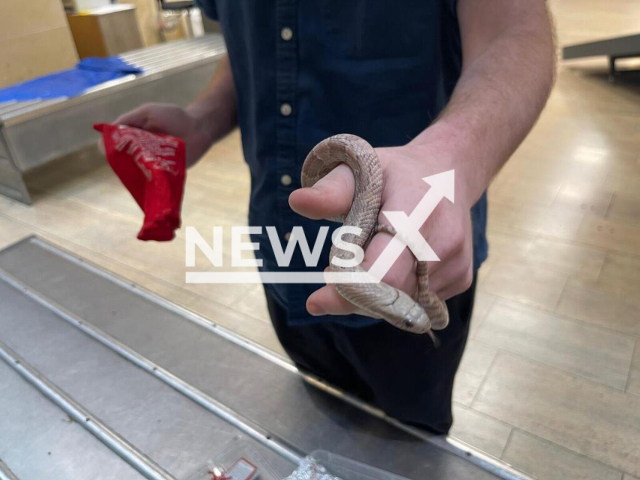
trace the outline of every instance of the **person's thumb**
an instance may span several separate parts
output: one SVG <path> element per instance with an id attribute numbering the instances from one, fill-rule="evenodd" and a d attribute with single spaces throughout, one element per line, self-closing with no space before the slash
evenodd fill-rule
<path id="1" fill-rule="evenodd" d="M 334 217 L 346 214 L 351 207 L 354 194 L 355 182 L 351 169 L 346 164 L 341 164 L 310 188 L 301 188 L 292 192 L 289 198 L 289 204 L 294 211 L 308 218 L 316 220 Z"/>

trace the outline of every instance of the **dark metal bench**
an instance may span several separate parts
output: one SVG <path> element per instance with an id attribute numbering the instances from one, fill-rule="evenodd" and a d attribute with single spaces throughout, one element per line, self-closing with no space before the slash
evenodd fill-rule
<path id="1" fill-rule="evenodd" d="M 570 46 L 563 48 L 563 59 L 567 60 L 574 59 L 597 56 L 605 56 L 609 58 L 610 72 L 611 78 L 616 76 L 620 73 L 616 68 L 616 60 L 625 58 L 640 57 L 640 34 L 609 39 Z"/>

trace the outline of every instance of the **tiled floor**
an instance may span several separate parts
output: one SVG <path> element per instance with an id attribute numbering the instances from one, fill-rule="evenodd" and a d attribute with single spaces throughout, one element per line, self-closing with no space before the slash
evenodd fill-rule
<path id="1" fill-rule="evenodd" d="M 633 479 L 640 476 L 640 81 L 607 82 L 604 60 L 561 65 L 557 85 L 547 108 L 535 130 L 497 177 L 490 190 L 490 258 L 482 268 L 470 341 L 456 382 L 453 435 L 540 478 L 567 479 Z M 184 229 L 170 245 L 143 244 L 134 240 L 141 216 L 125 190 L 92 149 L 37 173 L 30 181 L 36 192 L 34 206 L 28 207 L 0 197 L 0 247 L 35 232 L 176 302 L 189 307 L 280 353 L 259 285 L 184 285 Z M 190 172 L 184 207 L 184 223 L 205 232 L 213 226 L 245 223 L 249 183 L 236 132 L 211 150 L 206 159 Z M 640 3 L 627 0 L 552 0 L 560 45 L 635 32 L 640 11 Z"/>

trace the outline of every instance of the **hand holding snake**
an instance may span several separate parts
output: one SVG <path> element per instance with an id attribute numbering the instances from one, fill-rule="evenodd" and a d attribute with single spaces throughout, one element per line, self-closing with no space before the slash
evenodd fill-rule
<path id="1" fill-rule="evenodd" d="M 339 135 L 321 142 L 309 155 L 303 169 L 303 188 L 292 193 L 290 200 L 291 208 L 312 219 L 328 218 L 359 226 L 363 229 L 362 238 L 349 240 L 366 248 L 363 268 L 367 270 L 391 239 L 394 232 L 385 226 L 389 224 L 379 210 L 400 210 L 410 213 L 426 192 L 427 186 L 421 178 L 449 169 L 453 164 L 443 161 L 430 163 L 425 145 L 412 145 L 374 150 L 363 140 L 351 135 Z M 470 210 L 463 201 L 455 205 L 442 201 L 420 231 L 442 260 L 431 263 L 416 262 L 411 252 L 406 248 L 380 284 L 338 284 L 325 286 L 309 297 L 306 308 L 314 315 L 360 313 L 377 318 L 383 318 L 398 327 L 415 333 L 429 333 L 431 329 L 445 328 L 448 320 L 446 308 L 441 300 L 466 290 L 470 284 L 472 268 Z M 330 256 L 349 255 L 334 248 Z"/>

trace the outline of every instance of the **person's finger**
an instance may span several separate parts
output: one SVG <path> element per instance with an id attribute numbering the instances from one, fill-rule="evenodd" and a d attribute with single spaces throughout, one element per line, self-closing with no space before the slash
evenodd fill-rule
<path id="1" fill-rule="evenodd" d="M 147 123 L 149 116 L 149 105 L 144 105 L 137 108 L 118 117 L 114 122 L 116 124 L 120 124 L 143 129 Z"/>
<path id="2" fill-rule="evenodd" d="M 328 315 L 348 315 L 357 312 L 357 308 L 352 304 L 343 298 L 332 285 L 327 285 L 316 291 L 308 297 L 306 304 L 307 311 L 313 316 Z"/>
<path id="3" fill-rule="evenodd" d="M 366 314 L 343 298 L 331 284 L 314 292 L 307 300 L 307 309 L 309 313 L 315 316 L 328 314 L 333 315 L 346 315 L 354 313 Z M 415 292 L 417 281 L 415 273 L 415 262 L 412 254 L 405 249 L 404 251 L 383 278 L 383 282 L 402 290 L 411 295 Z M 380 233 L 373 237 L 365 253 L 365 258 L 362 263 L 363 269 L 368 270 L 392 238 L 388 234 Z"/>
<path id="4" fill-rule="evenodd" d="M 310 188 L 303 188 L 293 191 L 289 198 L 289 204 L 294 211 L 310 219 L 324 219 L 346 214 L 351 207 L 355 186 L 355 180 L 351 170 L 346 164 L 341 164 Z"/>
<path id="5" fill-rule="evenodd" d="M 415 274 L 415 268 L 416 264 L 415 259 L 409 249 L 405 248 L 397 259 L 383 277 L 382 281 L 411 295 L 415 292 L 417 285 L 417 278 Z M 375 261 L 387 247 L 393 237 L 386 233 L 378 233 L 372 237 L 371 241 L 366 249 L 365 258 L 362 263 L 364 269 L 369 270 Z"/>
<path id="6" fill-rule="evenodd" d="M 435 292 L 437 296 L 440 300 L 444 301 L 448 300 L 458 294 L 461 293 L 456 285 L 452 285 L 443 289 L 436 291 Z"/>
<path id="7" fill-rule="evenodd" d="M 102 155 L 106 155 L 106 153 L 104 143 L 102 137 L 98 138 L 97 147 L 99 151 Z"/>
<path id="8" fill-rule="evenodd" d="M 445 262 L 435 262 L 436 264 L 441 263 L 440 268 L 429 271 L 429 277 L 430 289 L 437 294 L 440 299 L 446 300 L 467 290 L 471 284 L 473 277 L 473 255 L 470 246 L 468 251 L 463 251 L 459 254 L 449 259 Z"/>
<path id="9" fill-rule="evenodd" d="M 457 267 L 460 271 L 455 276 L 450 279 L 451 280 L 449 284 L 433 290 L 441 300 L 447 300 L 465 291 L 470 287 L 473 280 L 473 271 L 472 264 Z"/>

